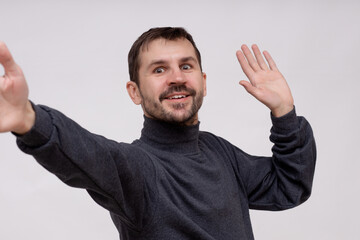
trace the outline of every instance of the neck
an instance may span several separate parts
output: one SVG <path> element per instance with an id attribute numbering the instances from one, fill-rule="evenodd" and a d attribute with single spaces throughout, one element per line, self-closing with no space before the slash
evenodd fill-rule
<path id="1" fill-rule="evenodd" d="M 157 120 L 149 118 L 145 116 L 144 127 L 143 127 L 140 140 L 158 149 L 171 152 L 182 153 L 194 153 L 199 151 L 198 145 L 199 125 L 199 121 L 195 124 L 187 126 L 188 125 L 181 125 L 177 123 L 171 123 Z"/>

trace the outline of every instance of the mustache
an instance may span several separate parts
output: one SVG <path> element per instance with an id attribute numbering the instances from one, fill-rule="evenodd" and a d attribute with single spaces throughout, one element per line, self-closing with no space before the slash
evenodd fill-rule
<path id="1" fill-rule="evenodd" d="M 196 91 L 194 89 L 186 87 L 185 85 L 173 85 L 175 86 L 170 86 L 167 90 L 160 94 L 159 98 L 160 100 L 161 101 L 167 97 L 169 95 L 176 92 L 185 92 L 189 95 L 192 96 L 196 95 Z"/>

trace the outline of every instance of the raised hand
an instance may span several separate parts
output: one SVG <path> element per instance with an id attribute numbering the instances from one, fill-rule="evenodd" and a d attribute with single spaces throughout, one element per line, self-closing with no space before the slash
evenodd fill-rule
<path id="1" fill-rule="evenodd" d="M 0 42 L 0 62 L 3 67 L 5 72 L 4 76 L 0 76 L 0 132 L 7 132 L 12 131 L 19 134 L 23 134 L 30 130 L 35 121 L 35 114 L 29 101 L 28 100 L 28 87 L 21 69 L 14 61 L 5 43 Z"/>
<path id="2" fill-rule="evenodd" d="M 275 117 L 279 117 L 284 115 L 293 109 L 294 101 L 289 87 L 285 79 L 278 69 L 274 61 L 268 52 L 264 50 L 263 54 L 267 62 L 266 63 L 257 45 L 252 45 L 254 56 L 246 45 L 242 45 L 241 50 L 236 52 L 237 57 L 242 69 L 248 78 L 250 82 L 243 80 L 239 82 L 246 90 L 248 92 L 261 102 L 267 106 Z"/>

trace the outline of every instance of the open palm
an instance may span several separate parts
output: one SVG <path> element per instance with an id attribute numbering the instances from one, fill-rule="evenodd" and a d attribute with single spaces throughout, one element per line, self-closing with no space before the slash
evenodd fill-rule
<path id="1" fill-rule="evenodd" d="M 271 110 L 273 115 L 277 117 L 284 115 L 293 109 L 294 101 L 291 92 L 285 79 L 278 69 L 274 61 L 268 52 L 264 51 L 263 53 L 267 62 L 266 63 L 257 45 L 252 45 L 254 56 L 246 45 L 242 45 L 241 50 L 237 51 L 237 57 L 243 70 L 250 82 L 243 80 L 239 82 L 247 91 Z"/>

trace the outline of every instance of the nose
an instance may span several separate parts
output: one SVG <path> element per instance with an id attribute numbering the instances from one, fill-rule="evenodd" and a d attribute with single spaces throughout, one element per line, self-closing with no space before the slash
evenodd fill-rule
<path id="1" fill-rule="evenodd" d="M 182 69 L 176 68 L 178 69 L 174 69 L 168 79 L 168 85 L 180 85 L 185 83 L 186 81 L 186 76 L 185 76 L 183 71 L 180 70 Z"/>

